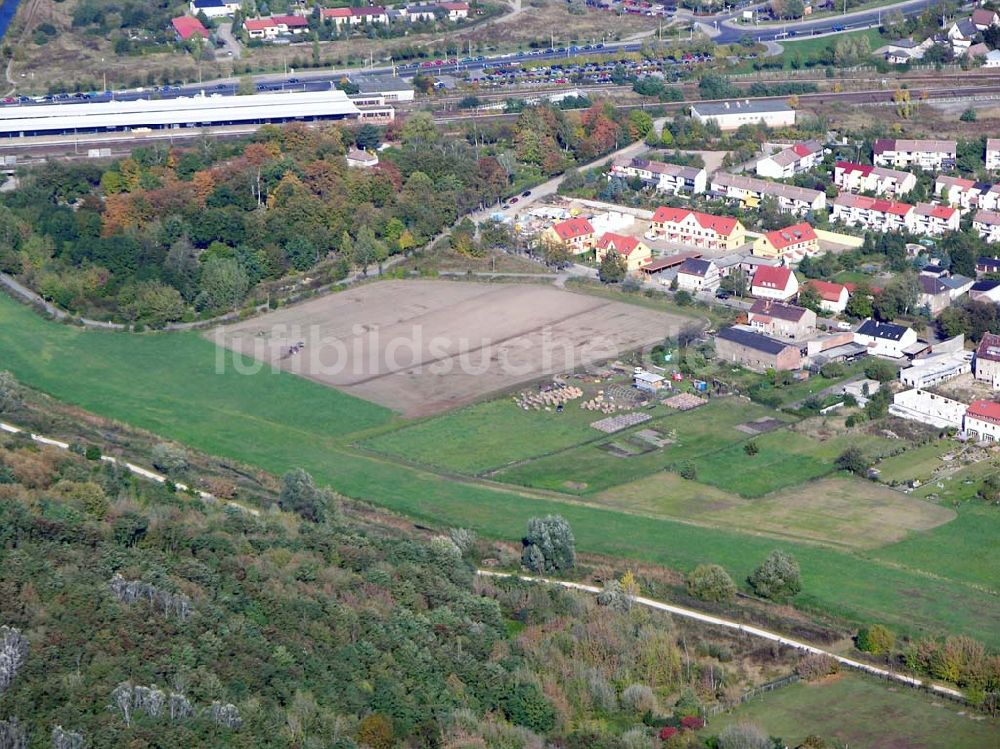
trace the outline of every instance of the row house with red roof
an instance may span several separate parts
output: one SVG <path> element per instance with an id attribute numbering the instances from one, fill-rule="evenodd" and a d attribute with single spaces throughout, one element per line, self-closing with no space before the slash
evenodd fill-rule
<path id="1" fill-rule="evenodd" d="M 781 260 L 787 264 L 800 262 L 805 256 L 815 256 L 819 254 L 820 250 L 816 233 L 812 226 L 804 221 L 784 228 L 767 232 L 754 241 L 752 254 L 756 256 Z"/>
<path id="2" fill-rule="evenodd" d="M 802 143 L 797 143 L 770 156 L 758 160 L 755 169 L 758 176 L 776 179 L 788 179 L 795 175 L 809 170 L 819 165 L 823 158 L 823 147 L 817 140 L 810 140 Z"/>
<path id="3" fill-rule="evenodd" d="M 910 230 L 913 224 L 914 205 L 908 204 L 882 198 L 874 198 L 848 193 L 842 193 L 832 200 L 831 220 L 841 222 L 849 226 L 857 226 L 876 231 L 889 231 Z"/>
<path id="4" fill-rule="evenodd" d="M 935 197 L 951 206 L 958 208 L 964 213 L 976 208 L 980 208 L 988 210 L 1000 210 L 1000 184 L 993 184 L 978 182 L 972 180 L 944 175 L 939 175 L 935 181 Z"/>
<path id="5" fill-rule="evenodd" d="M 912 226 L 911 230 L 915 233 L 930 236 L 940 236 L 950 231 L 959 231 L 961 215 L 958 208 L 930 203 L 918 202 L 912 214 Z"/>
<path id="6" fill-rule="evenodd" d="M 967 408 L 963 422 L 963 428 L 968 436 L 978 441 L 995 442 L 1000 441 L 1000 403 L 993 401 L 975 400 Z"/>
<path id="7" fill-rule="evenodd" d="M 650 230 L 665 240 L 707 249 L 724 250 L 733 250 L 745 243 L 745 228 L 739 220 L 731 217 L 721 217 L 681 208 L 659 207 L 653 215 Z"/>
<path id="8" fill-rule="evenodd" d="M 320 10 L 322 20 L 333 24 L 338 27 L 344 25 L 375 24 L 387 24 L 389 20 L 387 8 L 380 6 L 366 6 L 360 7 L 324 8 Z"/>
<path id="9" fill-rule="evenodd" d="M 898 198 L 910 192 L 917 184 L 917 177 L 909 172 L 883 167 L 858 164 L 853 162 L 837 161 L 834 168 L 834 183 L 840 190 L 850 192 L 869 192 L 894 198 Z"/>
<path id="10" fill-rule="evenodd" d="M 595 256 L 598 263 L 602 262 L 609 252 L 615 252 L 624 259 L 627 271 L 637 271 L 651 262 L 652 256 L 651 249 L 638 238 L 606 231 L 595 244 Z"/>
<path id="11" fill-rule="evenodd" d="M 575 217 L 552 225 L 542 233 L 542 241 L 548 244 L 565 246 L 570 253 L 576 255 L 587 253 L 593 249 L 596 241 L 595 230 L 588 219 L 580 217 Z"/>

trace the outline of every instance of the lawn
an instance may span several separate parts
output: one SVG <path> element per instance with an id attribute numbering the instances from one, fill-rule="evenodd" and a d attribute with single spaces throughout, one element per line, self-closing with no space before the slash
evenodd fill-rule
<path id="1" fill-rule="evenodd" d="M 789 62 L 785 67 L 790 67 L 790 59 L 797 54 L 804 60 L 813 54 L 825 48 L 832 47 L 844 39 L 854 39 L 867 38 L 873 51 L 885 43 L 877 28 L 873 28 L 822 36 L 817 36 L 800 39 L 781 40 L 781 44 L 785 51 L 785 57 Z"/>
<path id="2" fill-rule="evenodd" d="M 941 456 L 955 450 L 955 444 L 949 441 L 935 440 L 924 445 L 918 446 L 900 454 L 886 458 L 878 463 L 875 467 L 879 470 L 879 479 L 885 483 L 906 482 L 916 479 L 924 483 L 931 478 L 935 469 L 942 465 Z"/>
<path id="3" fill-rule="evenodd" d="M 785 746 L 795 746 L 811 734 L 820 736 L 830 742 L 853 749 L 985 749 L 998 746 L 1000 721 L 965 710 L 961 706 L 903 686 L 890 687 L 884 682 L 853 673 L 845 673 L 833 679 L 818 683 L 799 683 L 770 692 L 741 706 L 732 713 L 714 718 L 703 732 L 707 735 L 716 735 L 728 725 L 745 721 L 755 722 L 771 735 L 782 737 Z"/>
<path id="4" fill-rule="evenodd" d="M 195 335 L 132 335 L 81 330 L 45 321 L 28 309 L 0 295 L 0 364 L 27 384 L 97 414 L 144 428 L 212 454 L 242 461 L 278 474 L 300 465 L 344 495 L 376 503 L 438 527 L 469 525 L 488 538 L 519 539 L 529 517 L 559 512 L 572 524 L 580 550 L 687 570 L 702 562 L 719 562 L 741 581 L 777 544 L 794 554 L 802 566 L 805 588 L 796 603 L 860 623 L 882 620 L 902 633 L 938 632 L 944 629 L 969 634 L 1000 647 L 1000 600 L 954 580 L 820 546 L 773 539 L 584 505 L 569 497 L 545 496 L 451 479 L 352 451 L 348 446 L 364 430 L 383 429 L 394 418 L 388 411 L 288 374 L 216 374 L 214 346 Z M 940 551 L 939 557 L 920 560 L 932 572 L 950 551 Z M 998 579 L 995 565 L 986 565 L 981 582 Z"/>
<path id="5" fill-rule="evenodd" d="M 665 447 L 629 457 L 621 457 L 608 451 L 604 445 L 626 441 L 628 433 L 619 433 L 597 443 L 591 443 L 518 465 L 498 473 L 496 477 L 503 481 L 543 489 L 576 493 L 594 493 L 699 457 L 731 444 L 741 443 L 749 439 L 749 435 L 736 429 L 737 425 L 758 418 L 775 415 L 770 409 L 736 398 L 713 399 L 706 405 L 687 412 L 670 414 L 653 422 L 648 422 L 630 431 L 651 427 L 665 435 L 676 432 L 676 442 Z"/>

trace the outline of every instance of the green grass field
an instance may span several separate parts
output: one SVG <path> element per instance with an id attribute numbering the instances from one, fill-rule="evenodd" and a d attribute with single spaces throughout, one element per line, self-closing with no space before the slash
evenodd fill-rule
<path id="1" fill-rule="evenodd" d="M 818 735 L 830 742 L 853 749 L 988 749 L 1000 745 L 1000 721 L 964 710 L 961 706 L 903 686 L 890 686 L 884 682 L 852 673 L 845 673 L 833 679 L 816 683 L 799 683 L 776 690 L 742 705 L 730 714 L 723 714 L 713 719 L 703 732 L 706 736 L 717 735 L 728 725 L 741 722 L 754 722 L 772 736 L 782 737 L 785 746 L 795 746 L 809 735 Z"/>
<path id="2" fill-rule="evenodd" d="M 485 536 L 513 540 L 521 537 L 529 517 L 559 512 L 572 524 L 580 550 L 687 570 L 701 562 L 719 562 L 739 581 L 777 545 L 795 554 L 802 566 L 805 588 L 796 603 L 860 623 L 880 621 L 906 633 L 961 631 L 1000 646 L 1000 597 L 987 595 L 965 583 L 997 580 L 996 563 L 989 565 L 976 581 L 932 575 L 946 556 L 963 554 L 964 548 L 941 549 L 914 568 L 811 544 L 633 514 L 582 504 L 569 497 L 549 496 L 452 479 L 353 451 L 348 444 L 375 430 L 387 429 L 395 417 L 390 412 L 289 374 L 216 374 L 216 348 L 196 335 L 134 335 L 80 330 L 43 320 L 32 311 L 0 295 L 0 367 L 11 370 L 24 383 L 97 414 L 150 430 L 209 453 L 252 464 L 279 474 L 299 465 L 346 496 L 367 500 L 439 527 L 472 526 Z M 722 412 L 718 419 L 745 420 Z"/>

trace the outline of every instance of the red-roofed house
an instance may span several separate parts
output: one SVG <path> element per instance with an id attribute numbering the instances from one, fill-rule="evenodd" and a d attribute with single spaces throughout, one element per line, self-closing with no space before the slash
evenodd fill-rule
<path id="1" fill-rule="evenodd" d="M 1000 335 L 985 333 L 977 349 L 974 364 L 974 371 L 975 379 L 990 383 L 994 389 L 1000 389 Z"/>
<path id="2" fill-rule="evenodd" d="M 883 231 L 912 230 L 914 221 L 914 206 L 900 202 L 878 198 L 874 198 L 848 193 L 841 193 L 832 202 L 831 220 L 842 222 L 849 226 L 861 226 L 870 230 Z"/>
<path id="3" fill-rule="evenodd" d="M 610 232 L 605 232 L 595 244 L 596 260 L 599 264 L 609 252 L 614 252 L 623 257 L 628 271 L 635 271 L 650 263 L 652 257 L 650 248 L 637 238 Z"/>
<path id="4" fill-rule="evenodd" d="M 440 2 L 439 7 L 448 12 L 448 19 L 454 21 L 467 18 L 469 14 L 470 6 L 465 2 Z"/>
<path id="5" fill-rule="evenodd" d="M 786 179 L 817 166 L 823 159 L 823 147 L 818 141 L 811 140 L 803 143 L 797 143 L 773 155 L 760 159 L 757 163 L 755 169 L 758 176 L 767 177 L 775 179 Z"/>
<path id="6" fill-rule="evenodd" d="M 820 308 L 826 311 L 836 314 L 842 313 L 846 308 L 849 298 L 849 292 L 846 285 L 818 280 L 808 280 L 805 285 L 815 290 L 820 298 Z"/>
<path id="7" fill-rule="evenodd" d="M 199 19 L 189 16 L 181 16 L 172 19 L 171 23 L 179 40 L 186 41 L 196 36 L 208 39 L 209 33 Z"/>
<path id="8" fill-rule="evenodd" d="M 966 411 L 964 419 L 964 431 L 971 437 L 979 441 L 986 441 L 991 442 L 1000 441 L 1000 403 L 992 401 L 976 400 L 969 405 Z"/>
<path id="9" fill-rule="evenodd" d="M 784 302 L 790 300 L 798 293 L 799 285 L 794 273 L 787 267 L 779 267 L 761 266 L 755 271 L 751 285 L 751 295 L 760 299 L 767 299 Z"/>
<path id="10" fill-rule="evenodd" d="M 973 11 L 971 18 L 972 23 L 976 26 L 977 30 L 983 31 L 992 26 L 1000 25 L 1000 17 L 995 11 L 984 8 L 978 8 Z"/>
<path id="11" fill-rule="evenodd" d="M 339 8 L 321 8 L 320 15 L 322 21 L 331 23 L 339 28 L 343 24 L 349 25 L 360 22 L 360 17 L 353 16 L 352 8 L 346 7 Z"/>
<path id="12" fill-rule="evenodd" d="M 720 217 L 686 209 L 661 207 L 652 216 L 651 230 L 667 240 L 709 249 L 734 250 L 745 242 L 745 229 L 740 221 L 731 217 Z"/>
<path id="13" fill-rule="evenodd" d="M 259 39 L 272 39 L 284 34 L 298 35 L 308 30 L 308 19 L 300 16 L 287 15 L 276 16 L 245 20 L 243 26 L 250 38 Z"/>
<path id="14" fill-rule="evenodd" d="M 544 231 L 542 238 L 543 242 L 558 245 L 563 245 L 573 254 L 583 254 L 593 249 L 595 238 L 595 231 L 589 220 L 582 218 L 572 218 L 553 225 Z"/>
<path id="15" fill-rule="evenodd" d="M 815 255 L 819 253 L 818 238 L 812 226 L 805 222 L 801 222 L 785 228 L 765 233 L 754 242 L 752 251 L 753 255 L 773 259 L 786 259 L 790 262 L 797 262 L 807 255 Z"/>
<path id="16" fill-rule="evenodd" d="M 913 226 L 912 230 L 916 233 L 931 236 L 939 236 L 949 231 L 958 231 L 960 227 L 960 221 L 961 215 L 959 210 L 953 207 L 920 202 L 918 203 L 914 212 Z"/>

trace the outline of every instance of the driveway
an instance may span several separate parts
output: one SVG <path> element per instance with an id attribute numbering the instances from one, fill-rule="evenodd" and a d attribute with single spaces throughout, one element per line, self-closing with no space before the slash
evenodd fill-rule
<path id="1" fill-rule="evenodd" d="M 234 61 L 241 59 L 242 47 L 240 43 L 234 36 L 232 32 L 232 22 L 220 23 L 216 30 L 216 36 L 218 40 L 222 41 Z"/>

